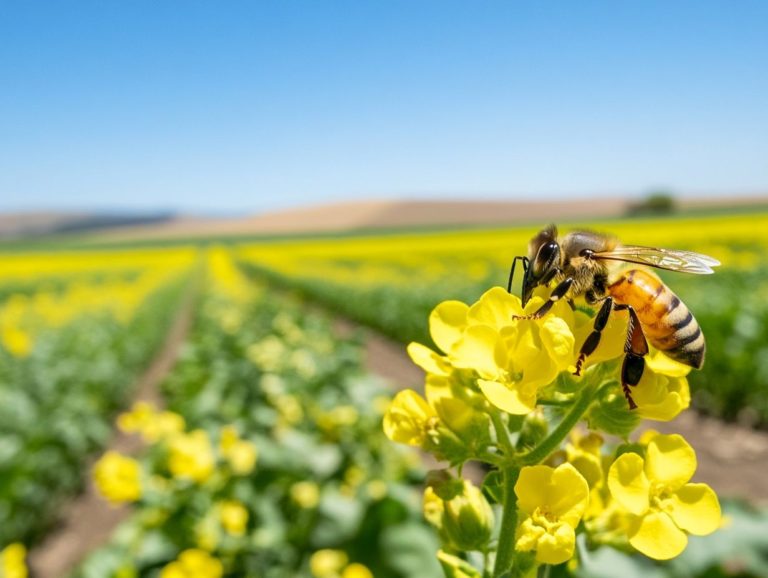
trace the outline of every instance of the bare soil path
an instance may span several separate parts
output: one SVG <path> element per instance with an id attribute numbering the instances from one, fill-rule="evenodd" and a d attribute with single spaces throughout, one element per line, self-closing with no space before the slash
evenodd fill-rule
<path id="1" fill-rule="evenodd" d="M 689 441 L 697 452 L 698 466 L 695 481 L 708 483 L 722 496 L 745 498 L 756 504 L 768 505 L 768 432 L 754 430 L 702 415 L 693 410 L 688 410 L 671 423 L 645 421 L 643 429 L 655 429 L 663 433 L 679 433 Z M 366 340 L 367 366 L 369 370 L 390 380 L 396 389 L 411 388 L 420 389 L 423 385 L 423 372 L 409 360 L 404 345 L 370 331 Z"/>
<path id="2" fill-rule="evenodd" d="M 132 510 L 126 506 L 118 507 L 110 506 L 97 492 L 89 474 L 87 484 L 82 494 L 73 500 L 62 512 L 61 522 L 47 537 L 43 542 L 31 550 L 28 561 L 33 578 L 61 578 L 74 569 L 87 553 L 105 543 L 119 523 L 126 519 Z M 194 284 L 187 292 L 159 353 L 134 386 L 135 395 L 132 401 L 148 401 L 159 407 L 163 405 L 159 385 L 174 366 L 181 347 L 191 325 L 197 292 Z M 105 450 L 113 450 L 125 454 L 136 454 L 143 444 L 137 436 L 127 434 L 115 429 L 111 443 Z M 90 473 L 91 466 L 84 471 Z"/>

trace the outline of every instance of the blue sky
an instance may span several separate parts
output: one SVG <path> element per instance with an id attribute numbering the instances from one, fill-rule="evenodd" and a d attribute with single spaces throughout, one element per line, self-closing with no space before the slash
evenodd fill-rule
<path id="1" fill-rule="evenodd" d="M 245 212 L 355 198 L 456 197 L 529 198 L 640 194 L 655 187 L 667 187 L 683 195 L 768 192 L 768 3 L 760 1 L 541 2 L 420 0 L 344 1 L 87 1 L 13 2 L 0 2 L 0 209 L 174 209 L 190 211 Z"/>

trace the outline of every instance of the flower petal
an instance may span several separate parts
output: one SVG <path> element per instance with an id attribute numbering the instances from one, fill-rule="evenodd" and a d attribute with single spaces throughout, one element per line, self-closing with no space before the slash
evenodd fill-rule
<path id="1" fill-rule="evenodd" d="M 634 520 L 629 529 L 629 543 L 640 552 L 651 558 L 658 560 L 667 560 L 678 556 L 685 548 L 687 544 L 687 535 L 679 529 L 668 515 L 662 512 L 653 512 Z"/>
<path id="2" fill-rule="evenodd" d="M 565 369 L 572 362 L 575 339 L 570 327 L 563 319 L 555 317 L 549 317 L 542 322 L 541 326 L 540 337 L 542 342 L 553 359 L 561 369 Z"/>
<path id="3" fill-rule="evenodd" d="M 672 490 L 680 488 L 690 480 L 696 470 L 697 464 L 695 452 L 680 434 L 672 434 L 670 435 L 660 435 L 653 438 L 649 443 L 646 450 L 645 473 L 650 480 L 663 483 Z"/>
<path id="4" fill-rule="evenodd" d="M 536 552 L 536 560 L 541 563 L 554 565 L 563 563 L 568 560 L 573 556 L 575 545 L 575 531 L 569 524 L 559 524 L 556 528 L 554 532 L 549 532 L 541 536 L 537 543 Z"/>
<path id="5" fill-rule="evenodd" d="M 548 499 L 548 487 L 552 479 L 554 469 L 548 466 L 540 465 L 528 466 L 522 468 L 514 488 L 516 496 L 518 497 L 518 508 L 524 512 L 530 515 L 539 507 L 547 503 Z"/>
<path id="6" fill-rule="evenodd" d="M 491 326 L 498 329 L 513 323 L 513 316 L 519 316 L 523 314 L 521 303 L 518 297 L 509 293 L 503 287 L 493 287 L 484 293 L 477 302 L 468 310 L 467 319 L 470 324 L 482 324 Z"/>
<path id="7" fill-rule="evenodd" d="M 437 305 L 430 315 L 429 319 L 430 335 L 437 346 L 446 353 L 450 352 L 453 345 L 461 336 L 466 324 L 466 318 L 469 308 L 466 304 L 459 301 L 450 300 L 452 301 L 445 301 Z"/>
<path id="8" fill-rule="evenodd" d="M 469 326 L 461 338 L 454 344 L 451 358 L 451 362 L 454 367 L 466 369 L 475 369 L 484 379 L 492 379 L 498 376 L 500 371 L 499 358 L 503 353 L 498 332 L 490 326 L 481 325 Z"/>
<path id="9" fill-rule="evenodd" d="M 646 368 L 640 381 L 633 391 L 633 396 L 638 406 L 639 415 L 645 418 L 660 421 L 670 421 L 690 405 L 690 391 L 686 377 L 671 377 L 658 373 Z"/>
<path id="10" fill-rule="evenodd" d="M 519 388 L 495 381 L 478 379 L 477 383 L 485 397 L 496 407 L 511 414 L 520 415 L 527 414 L 535 409 L 537 397 L 535 389 L 530 393 Z"/>
<path id="11" fill-rule="evenodd" d="M 416 342 L 411 342 L 407 347 L 407 352 L 412 361 L 426 372 L 438 375 L 449 375 L 450 371 L 450 367 L 444 359 L 434 351 L 428 347 Z"/>
<path id="12" fill-rule="evenodd" d="M 672 377 L 684 377 L 688 375 L 692 369 L 692 367 L 674 360 L 659 350 L 652 349 L 650 353 L 645 358 L 646 366 L 656 373 Z"/>
<path id="13" fill-rule="evenodd" d="M 608 476 L 608 486 L 611 494 L 616 501 L 631 513 L 637 515 L 643 515 L 649 508 L 649 501 L 650 483 L 644 472 L 644 460 L 636 453 L 625 453 L 615 460 L 610 468 Z"/>
<path id="14" fill-rule="evenodd" d="M 547 502 L 549 511 L 561 521 L 566 523 L 575 528 L 587 507 L 589 499 L 589 486 L 584 477 L 568 462 L 557 467 L 553 472 L 548 493 Z"/>
<path id="15" fill-rule="evenodd" d="M 684 486 L 677 491 L 669 501 L 674 505 L 669 514 L 678 527 L 694 535 L 706 535 L 713 532 L 721 525 L 721 511 L 719 502 L 716 494 L 708 485 L 700 483 L 691 483 Z"/>

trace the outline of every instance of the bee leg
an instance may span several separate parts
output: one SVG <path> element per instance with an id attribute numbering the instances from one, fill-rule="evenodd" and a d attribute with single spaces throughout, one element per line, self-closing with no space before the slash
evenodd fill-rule
<path id="1" fill-rule="evenodd" d="M 510 294 L 512 291 L 512 287 L 516 265 L 518 260 L 522 261 L 524 272 L 528 267 L 528 258 L 525 256 L 517 256 L 514 257 L 510 272 L 507 289 Z"/>
<path id="2" fill-rule="evenodd" d="M 573 279 L 569 277 L 558 284 L 552 292 L 549 298 L 538 310 L 531 314 L 520 316 L 514 316 L 511 318 L 519 320 L 521 319 L 530 320 L 538 319 L 546 315 L 554 304 L 566 295 L 573 282 Z"/>
<path id="3" fill-rule="evenodd" d="M 627 309 L 629 313 L 629 323 L 626 343 L 625 344 L 625 356 L 622 367 L 621 375 L 623 392 L 629 404 L 630 409 L 636 409 L 637 406 L 631 395 L 630 386 L 633 387 L 638 384 L 643 374 L 645 365 L 644 356 L 648 354 L 648 345 L 638 317 L 633 307 L 628 305 L 619 305 L 614 309 Z"/>
<path id="4" fill-rule="evenodd" d="M 601 339 L 601 334 L 607 324 L 611 313 L 614 308 L 614 302 L 611 297 L 607 297 L 594 319 L 593 330 L 587 338 L 581 348 L 576 365 L 574 375 L 580 376 L 582 367 L 587 357 L 593 353 L 599 344 Z"/>

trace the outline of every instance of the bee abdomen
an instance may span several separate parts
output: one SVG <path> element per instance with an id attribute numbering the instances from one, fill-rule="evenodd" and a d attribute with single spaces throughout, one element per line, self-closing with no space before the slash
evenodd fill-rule
<path id="1" fill-rule="evenodd" d="M 673 303 L 679 303 L 667 316 L 663 321 L 667 321 L 670 332 L 665 338 L 650 340 L 654 347 L 662 350 L 668 355 L 674 359 L 699 370 L 703 365 L 705 352 L 705 340 L 700 326 L 688 308 L 675 296 Z"/>
<path id="2" fill-rule="evenodd" d="M 609 287 L 610 292 L 619 303 L 624 303 L 632 306 L 638 315 L 647 338 L 654 347 L 663 351 L 673 359 L 695 368 L 702 368 L 705 352 L 705 340 L 699 324 L 685 304 L 655 276 L 643 270 L 630 270 Z"/>

